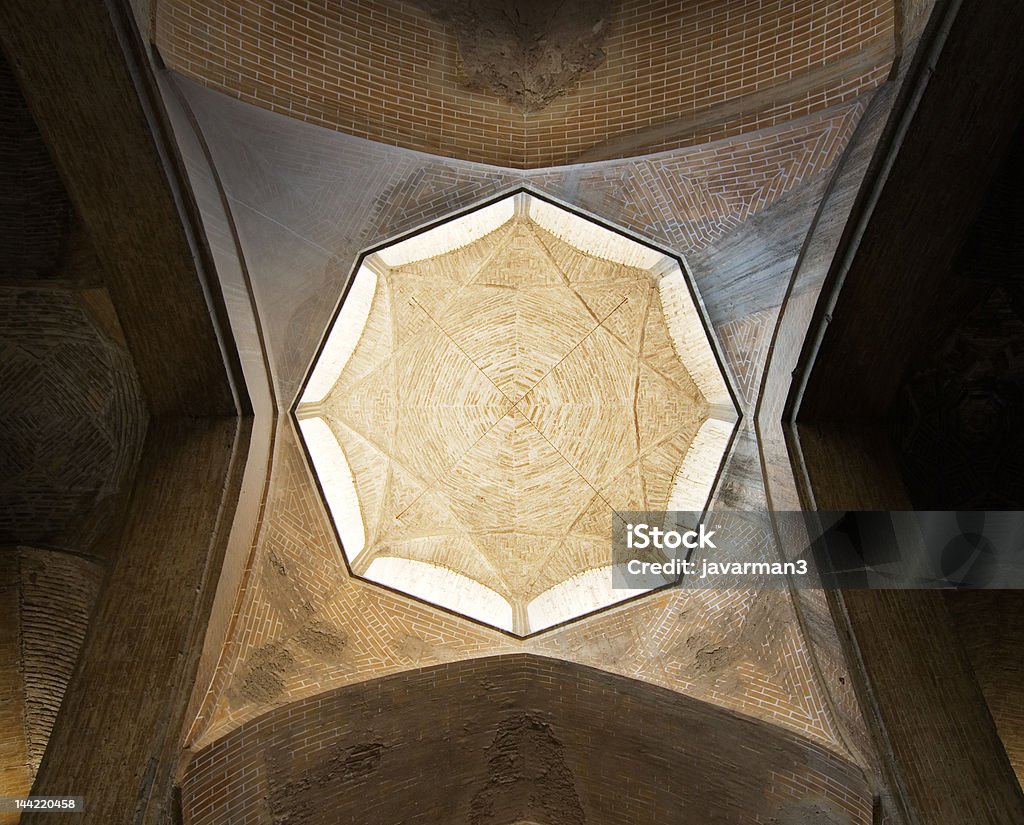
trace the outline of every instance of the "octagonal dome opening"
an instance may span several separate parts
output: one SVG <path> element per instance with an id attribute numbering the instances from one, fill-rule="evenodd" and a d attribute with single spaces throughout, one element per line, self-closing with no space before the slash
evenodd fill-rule
<path id="1" fill-rule="evenodd" d="M 612 589 L 610 532 L 612 510 L 704 510 L 738 416 L 702 316 L 678 259 L 523 189 L 362 256 L 294 409 L 297 424 L 350 570 L 355 575 L 519 636 L 535 633 L 647 592 Z"/>

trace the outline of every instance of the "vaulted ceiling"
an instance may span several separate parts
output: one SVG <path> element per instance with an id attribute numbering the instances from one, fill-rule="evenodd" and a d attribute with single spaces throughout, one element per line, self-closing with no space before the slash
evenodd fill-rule
<path id="1" fill-rule="evenodd" d="M 711 471 L 712 507 L 759 510 L 765 501 L 754 416 L 774 332 L 803 243 L 859 126 L 865 150 L 846 170 L 846 192 L 857 187 L 888 110 L 869 90 L 886 72 L 895 44 L 891 19 L 881 17 L 883 49 L 882 70 L 850 95 L 827 93 L 813 106 L 665 142 L 669 152 L 564 167 L 550 165 L 571 157 L 557 139 L 535 141 L 542 154 L 530 160 L 491 140 L 485 154 L 464 151 L 462 120 L 417 127 L 416 134 L 435 136 L 434 155 L 411 152 L 402 127 L 380 127 L 387 140 L 368 142 L 363 131 L 273 103 L 282 98 L 226 94 L 184 63 L 186 44 L 170 45 L 175 6 L 156 12 L 164 57 L 184 70 L 168 77 L 171 110 L 190 173 L 211 226 L 220 270 L 245 273 L 239 285 L 252 294 L 259 347 L 247 357 L 266 362 L 278 417 L 271 448 L 267 493 L 231 619 L 207 639 L 187 742 L 199 753 L 270 709 L 414 668 L 517 652 L 553 657 L 641 680 L 789 731 L 870 770 L 870 750 L 836 643 L 824 626 L 809 636 L 800 615 L 823 606 L 795 603 L 782 591 L 664 591 L 522 639 L 433 606 L 444 601 L 386 576 L 387 589 L 372 581 L 376 560 L 420 563 L 463 574 L 522 607 L 565 577 L 573 565 L 536 564 L 537 543 L 489 548 L 503 507 L 458 507 L 484 484 L 492 502 L 508 499 L 510 476 L 479 460 L 462 474 L 445 471 L 470 457 L 479 432 L 432 414 L 431 398 L 493 397 L 496 429 L 521 414 L 521 433 L 539 432 L 538 445 L 556 444 L 554 468 L 567 467 L 564 483 L 546 484 L 535 503 L 571 527 L 597 489 L 608 499 L 629 498 L 647 482 L 649 501 L 668 502 L 673 480 L 707 410 L 672 341 L 671 320 L 648 276 L 572 245 L 521 215 L 476 244 L 387 261 L 389 245 L 415 242 L 416 232 L 523 186 L 647 239 L 684 260 L 743 417 L 717 475 Z M 662 376 L 681 372 L 670 431 L 683 440 L 629 478 L 617 476 L 603 434 L 551 418 L 525 394 L 602 385 L 603 370 L 637 361 L 631 343 L 639 333 L 640 364 L 651 361 Z M 359 511 L 334 509 L 303 421 L 319 420 L 343 453 L 360 500 L 371 513 L 393 504 L 383 492 L 388 478 L 404 509 L 424 505 L 435 529 L 457 511 L 459 527 L 435 542 L 380 531 L 376 517 L 361 520 L 367 557 L 342 553 Z M 305 378 L 320 356 L 331 361 L 332 323 L 352 340 L 351 360 L 314 398 L 302 396 Z M 768 520 L 745 523 L 750 546 L 770 555 L 779 553 Z M 563 369 L 587 355 L 568 384 L 539 381 L 569 353 Z M 398 483 L 396 458 L 423 476 L 422 489 Z M 449 94 L 470 102 L 479 99 L 452 80 Z M 363 270 L 374 272 L 378 290 L 359 288 Z M 517 307 L 523 324 L 501 325 L 509 307 Z M 410 7 L 381 4 L 379 13 L 416 14 Z M 438 156 L 452 155 L 503 162 L 497 166 Z M 607 412 L 587 420 L 611 427 L 615 416 Z M 299 429 L 286 413 L 300 397 L 298 409 Z M 605 275 L 585 285 L 587 268 Z M 837 56 L 828 71 L 846 72 Z M 200 768 L 188 787 L 206 781 Z M 520 618 L 514 630 L 534 629 Z"/>
<path id="2" fill-rule="evenodd" d="M 736 411 L 679 260 L 522 191 L 363 257 L 312 370 L 296 411 L 301 433 L 342 543 L 347 562 L 358 574 L 522 636 L 629 597 L 612 590 L 608 544 L 612 510 L 704 509 L 735 424 Z"/>
<path id="3" fill-rule="evenodd" d="M 254 107 L 177 77 L 185 157 L 200 194 L 219 182 L 223 197 L 202 196 L 220 239 L 213 249 L 224 272 L 241 249 L 279 408 L 285 413 L 296 399 L 363 252 L 380 248 L 451 215 L 523 186 L 598 216 L 683 257 L 694 282 L 744 417 L 715 487 L 719 501 L 741 510 L 764 506 L 752 416 L 773 330 L 797 257 L 824 191 L 869 101 L 837 105 L 807 120 L 699 148 L 682 149 L 638 160 L 603 161 L 576 168 L 524 172 L 426 156 L 322 128 Z M 500 652 L 529 651 L 610 669 L 769 721 L 847 751 L 830 706 L 794 607 L 780 591 L 706 592 L 668 591 L 521 641 L 351 575 L 297 432 L 284 414 L 277 423 L 266 503 L 229 635 L 211 639 L 204 660 L 211 664 L 209 687 L 196 695 L 192 747 L 201 748 L 267 709 L 335 687 L 419 666 Z M 501 339 L 501 324 L 479 327 L 488 334 L 465 337 L 493 314 L 481 297 L 440 312 L 455 287 L 416 293 L 425 311 L 404 300 L 393 312 L 426 340 L 447 341 L 429 315 L 451 332 L 480 364 L 491 351 L 484 345 Z M 629 295 L 605 295 L 589 313 L 553 267 L 543 266 L 536 290 L 562 291 L 579 324 L 558 324 L 559 336 L 578 328 L 581 339 L 626 296 L 631 300 L 608 320 L 609 357 L 624 349 L 612 333 L 629 335 L 633 298 L 658 295 L 629 271 L 597 261 L 611 283 L 629 283 Z M 505 227 L 520 238 L 520 253 L 587 262 L 539 226 Z M 355 375 L 343 379 L 336 397 L 338 441 L 351 450 L 360 436 L 348 426 Z M 678 357 L 661 326 L 651 326 L 651 357 L 671 372 Z M 407 262 L 388 276 L 415 285 L 451 273 L 444 265 L 433 275 Z M 774 554 L 770 524 L 751 525 L 750 544 Z M 502 271 L 484 268 L 478 291 L 498 294 Z M 502 402 L 500 392 L 466 359 L 463 374 L 482 383 Z M 367 336 L 365 354 L 354 353 L 365 371 L 381 353 Z M 675 466 L 639 476 L 662 480 L 666 499 Z M 354 423 L 364 430 L 388 418 L 384 408 Z M 388 314 L 381 305 L 368 330 L 378 336 Z M 531 330 L 562 302 L 544 300 Z M 409 371 L 409 391 L 431 373 L 421 368 Z M 425 450 L 431 439 L 409 437 L 409 450 Z M 230 210 L 232 225 L 215 216 L 222 203 Z M 557 358 L 542 348 L 528 357 Z M 514 368 L 504 391 L 515 392 Z M 364 465 L 350 458 L 356 476 Z M 483 254 L 467 246 L 463 257 Z M 503 387 L 501 370 L 491 376 Z"/>
<path id="4" fill-rule="evenodd" d="M 257 106 L 376 141 L 450 157 L 520 168 L 539 168 L 581 161 L 629 156 L 706 143 L 793 121 L 860 97 L 884 82 L 896 51 L 894 4 L 889 0 L 769 0 L 716 3 L 622 0 L 597 24 L 582 15 L 551 19 L 548 40 L 565 65 L 587 64 L 585 53 L 574 57 L 564 24 L 582 27 L 574 36 L 584 37 L 594 25 L 605 26 L 603 38 L 594 47 L 605 53 L 596 68 L 565 80 L 564 91 L 537 111 L 527 112 L 472 78 L 504 76 L 500 88 L 515 88 L 531 69 L 515 64 L 516 42 L 487 44 L 497 30 L 480 15 L 476 31 L 467 15 L 476 4 L 405 2 L 401 0 L 316 0 L 287 7 L 275 2 L 184 2 L 163 0 L 155 5 L 155 42 L 168 66 L 205 85 Z M 513 2 L 489 3 L 497 19 L 512 15 Z M 428 9 L 447 11 L 438 19 Z M 564 3 L 540 5 L 554 10 Z"/>
<path id="5" fill-rule="evenodd" d="M 94 333 L 128 351 L 153 417 L 129 516 L 79 673 L 40 784 L 50 790 L 72 775 L 102 784 L 110 759 L 79 760 L 73 743 L 82 725 L 99 725 L 94 747 L 152 769 L 142 789 L 127 776 L 97 808 L 112 821 L 132 807 L 153 816 L 179 781 L 187 821 L 222 821 L 227 807 L 268 823 L 287 815 L 315 823 L 329 801 L 360 807 L 359 784 L 396 788 L 412 764 L 465 778 L 467 791 L 436 782 L 430 807 L 415 816 L 458 815 L 484 825 L 499 804 L 525 823 L 627 821 L 608 776 L 651 773 L 655 742 L 691 768 L 665 786 L 638 784 L 628 821 L 674 821 L 680 804 L 698 805 L 710 821 L 741 821 L 749 815 L 867 825 L 881 780 L 876 746 L 823 594 L 769 589 L 662 591 L 546 629 L 529 625 L 529 603 L 565 580 L 570 564 L 539 563 L 527 547 L 485 552 L 501 525 L 469 504 L 483 478 L 493 500 L 538 512 L 570 530 L 598 496 L 665 503 L 714 406 L 673 337 L 672 313 L 647 268 L 588 253 L 520 213 L 486 243 L 376 266 L 382 289 L 371 295 L 348 362 L 323 396 L 295 409 L 371 253 L 520 188 L 599 218 L 682 259 L 741 418 L 720 465 L 704 477 L 712 510 L 754 513 L 733 523 L 751 549 L 777 559 L 788 551 L 765 510 L 800 501 L 780 424 L 786 394 L 815 305 L 871 173 L 873 153 L 914 80 L 907 72 L 930 2 L 613 3 L 599 45 L 605 61 L 570 78 L 542 110 L 524 112 L 489 89 L 465 87 L 465 31 L 431 4 L 368 0 L 351 3 L 133 3 L 146 38 L 91 8 L 38 10 L 66 26 L 67 60 L 56 63 L 32 33 L 36 6 L 20 0 L 5 11 L 5 47 L 37 90 L 33 111 L 75 205 L 80 233 L 61 198 L 16 218 L 40 230 L 30 278 L 50 278 L 65 249 L 102 267 L 104 288 L 84 311 Z M 333 509 L 301 422 L 306 413 L 324 422 L 365 502 L 393 503 L 370 489 L 400 461 L 447 488 L 418 497 L 463 519 L 429 547 L 364 522 L 367 565 L 344 555 L 348 520 Z M 512 634 L 369 578 L 377 558 L 458 570 L 513 604 Z M 0 642 L 40 656 L 37 571 L 66 569 L 23 547 L 3 561 L 16 579 L 20 629 Z M 482 458 L 458 440 L 466 415 L 416 419 L 435 395 L 490 398 L 482 428 L 508 437 Z M 88 615 L 98 571 L 86 563 L 64 596 L 69 616 Z M 524 467 L 543 443 L 554 448 L 542 492 Z M 607 754 L 595 753 L 588 701 L 606 714 Z M 409 809 L 376 797 L 372 815 L 389 822 Z M 37 756 L 50 722 L 17 734 Z M 284 757 L 313 736 L 323 744 L 299 760 Z M 641 445 L 605 437 L 614 428 L 638 435 Z M 450 462 L 467 458 L 465 473 L 445 482 Z M 769 774 L 750 750 L 782 759 Z M 91 705 L 94 690 L 131 701 Z M 695 776 L 721 792 L 694 798 Z M 543 769 L 509 777 L 508 762 Z M 320 710 L 338 708 L 329 737 Z M 151 742 L 132 735 L 137 728 L 161 732 Z M 412 485 L 393 501 L 417 502 Z"/>

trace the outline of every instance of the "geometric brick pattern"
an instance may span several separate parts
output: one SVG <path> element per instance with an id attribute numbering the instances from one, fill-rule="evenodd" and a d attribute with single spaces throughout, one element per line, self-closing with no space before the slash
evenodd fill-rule
<path id="1" fill-rule="evenodd" d="M 863 109 L 856 101 L 759 134 L 633 160 L 594 163 L 568 170 L 559 169 L 520 173 L 509 170 L 486 170 L 466 164 L 440 161 L 422 161 L 402 177 L 398 166 L 388 176 L 394 183 L 381 190 L 368 240 L 411 229 L 440 215 L 444 205 L 457 209 L 507 186 L 527 183 L 622 225 L 684 255 L 703 248 L 775 202 L 781 196 L 822 173 L 834 163 L 851 137 Z"/>
<path id="2" fill-rule="evenodd" d="M 786 594 L 781 591 L 670 590 L 535 637 L 519 640 L 349 576 L 290 423 L 281 421 L 266 512 L 252 564 L 253 578 L 244 593 L 234 634 L 227 640 L 222 658 L 190 743 L 199 748 L 272 707 L 330 689 L 427 664 L 519 651 L 570 660 L 649 682 L 788 728 L 836 749 L 840 749 Z M 770 533 L 765 529 L 748 527 L 747 545 L 770 551 Z"/>
<path id="3" fill-rule="evenodd" d="M 118 492 L 129 483 L 141 450 L 147 416 L 131 358 L 121 344 L 109 339 L 89 312 L 88 305 L 72 291 L 0 288 L 0 329 L 5 330 L 0 346 L 0 416 L 5 422 L 0 443 L 0 544 L 40 544 L 87 552 L 108 523 Z"/>
<path id="4" fill-rule="evenodd" d="M 680 3 L 669 0 L 614 4 L 603 46 L 607 60 L 540 112 L 526 114 L 492 93 L 464 88 L 454 32 L 427 13 L 399 0 L 311 0 L 285 7 L 272 1 L 163 0 L 156 8 L 155 41 L 167 65 L 186 76 L 249 103 L 311 123 L 406 148 L 513 168 L 539 168 L 575 162 L 590 149 L 627 136 L 632 142 L 605 157 L 621 157 L 702 144 L 775 126 L 850 100 L 877 86 L 887 75 L 895 45 L 893 0 L 737 0 L 727 3 Z"/>
<path id="5" fill-rule="evenodd" d="M 728 321 L 717 328 L 723 350 L 733 370 L 737 391 L 746 406 L 752 405 L 756 400 L 767 355 L 771 329 L 776 319 L 777 311 L 773 308 L 769 308 L 735 320 Z"/>
<path id="6" fill-rule="evenodd" d="M 666 263 L 668 258 L 547 203 L 567 226 L 591 226 L 592 244 L 617 243 L 619 251 L 588 253 L 585 241 L 565 242 L 529 213 L 546 203 L 519 193 L 394 246 L 381 248 L 360 270 L 350 296 L 372 283 L 363 327 L 346 330 L 354 347 L 340 374 L 326 373 L 337 332 L 349 323 L 343 307 L 310 380 L 324 386 L 306 392 L 296 411 L 315 468 L 344 460 L 353 474 L 352 498 L 366 538 L 354 534 L 346 555 L 357 573 L 401 589 L 409 576 L 420 582 L 428 572 L 453 578 L 431 600 L 444 604 L 445 595 L 472 599 L 477 618 L 523 636 L 617 599 L 611 591 L 584 597 L 579 576 L 608 568 L 607 527 L 611 509 L 667 509 L 683 458 L 696 468 L 693 440 L 708 417 L 710 393 L 727 393 L 716 366 L 712 375 L 695 375 L 684 359 L 713 353 L 706 343 L 686 345 L 675 337 L 687 311 L 663 300 L 667 283 L 684 283 L 677 265 L 660 293 L 652 261 Z M 466 219 L 506 207 L 505 223 L 453 251 L 388 266 L 390 251 L 465 226 Z M 579 608 L 550 606 L 537 613 L 538 599 L 578 592 Z M 714 474 L 726 442 L 700 456 Z M 336 458 L 321 441 L 325 436 L 342 450 Z M 328 478 L 319 476 L 329 502 Z"/>
<path id="7" fill-rule="evenodd" d="M 599 162 L 565 169 L 520 172 L 432 158 L 334 133 L 269 114 L 180 81 L 199 120 L 229 197 L 262 314 L 279 395 L 289 404 L 294 397 L 358 252 L 512 188 L 524 184 L 617 223 L 687 258 L 772 205 L 780 197 L 823 175 L 837 161 L 864 109 L 861 101 L 838 106 L 796 123 L 694 149 L 683 149 L 637 160 Z"/>
<path id="8" fill-rule="evenodd" d="M 861 101 L 831 107 L 805 119 L 709 145 L 642 158 L 526 172 L 424 156 L 283 118 L 179 79 L 221 178 L 250 275 L 281 405 L 291 405 L 359 252 L 520 185 L 528 186 L 656 240 L 685 258 L 729 237 L 782 199 L 820 198 L 823 178 L 834 168 L 864 108 Z M 291 423 L 283 416 L 278 426 L 264 515 L 249 564 L 251 573 L 211 685 L 196 685 L 204 698 L 188 742 L 200 749 L 269 709 L 328 690 L 426 665 L 524 651 L 571 661 L 655 684 L 796 732 L 838 752 L 845 752 L 790 598 L 782 591 L 666 591 L 521 641 L 349 576 Z M 731 372 L 741 380 L 745 401 L 758 385 L 775 312 L 791 271 L 779 272 L 766 300 L 716 321 L 713 298 L 719 288 L 713 264 L 705 261 L 696 278 Z M 760 469 L 753 448 L 725 465 L 722 490 L 761 489 Z M 771 559 L 776 552 L 770 528 L 749 526 L 749 545 Z"/>
<path id="9" fill-rule="evenodd" d="M 782 195 L 823 172 L 833 164 L 851 137 L 861 111 L 855 103 L 762 133 L 682 152 L 636 160 L 619 193 L 627 226 L 682 252 L 698 251 L 777 201 Z"/>

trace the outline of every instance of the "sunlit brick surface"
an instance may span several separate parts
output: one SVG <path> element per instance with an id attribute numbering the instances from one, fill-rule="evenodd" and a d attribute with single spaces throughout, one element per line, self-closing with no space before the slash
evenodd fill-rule
<path id="1" fill-rule="evenodd" d="M 582 79 L 578 87 L 537 114 L 524 115 L 495 96 L 462 88 L 454 34 L 426 14 L 398 0 L 302 0 L 298 2 L 227 2 L 164 0 L 157 5 L 156 42 L 168 65 L 192 78 L 256 105 L 363 137 L 438 154 L 520 168 L 533 168 L 572 162 L 596 148 L 603 157 L 619 157 L 702 143 L 773 126 L 857 97 L 885 79 L 894 51 L 892 0 L 745 0 L 679 3 L 671 0 L 616 2 L 605 44 L 606 63 Z"/>
<path id="2" fill-rule="evenodd" d="M 298 424 L 349 563 L 357 574 L 518 635 L 535 632 L 632 596 L 613 589 L 608 541 L 613 510 L 704 509 L 737 417 L 730 395 L 678 260 L 533 195 L 521 191 L 374 252 L 361 263 L 312 371 L 297 412 Z"/>
<path id="3" fill-rule="evenodd" d="M 203 746 L 271 708 L 330 688 L 433 663 L 457 661 L 502 652 L 528 651 L 586 664 L 663 686 L 780 725 L 834 748 L 841 749 L 789 600 L 783 591 L 667 591 L 536 637 L 522 641 L 349 576 L 290 425 L 279 434 L 271 496 L 251 579 L 241 604 L 241 620 L 227 647 L 197 730 L 196 745 Z M 769 546 L 768 529 L 753 529 L 749 537 L 750 546 Z"/>
<path id="4" fill-rule="evenodd" d="M 864 109 L 865 100 L 839 105 L 797 122 L 708 145 L 643 158 L 527 172 L 433 158 L 300 123 L 180 80 L 214 158 L 239 233 L 268 345 L 271 371 L 284 405 L 295 399 L 345 282 L 361 252 L 523 184 L 614 222 L 686 258 L 746 412 L 757 396 L 776 316 L 814 211 Z M 658 685 L 790 730 L 843 754 L 846 748 L 791 600 L 782 592 L 669 592 L 648 597 L 522 641 L 349 576 L 294 428 L 285 414 L 279 427 L 266 506 L 215 678 L 197 687 L 200 709 L 188 741 L 198 749 L 275 707 L 331 689 L 422 666 L 508 652 L 533 652 L 588 665 Z M 717 503 L 724 508 L 755 510 L 764 506 L 757 446 L 747 419 L 727 458 Z M 748 545 L 758 553 L 778 553 L 767 524 L 751 529 Z M 850 681 L 828 672 L 830 690 L 850 691 Z"/>
<path id="5" fill-rule="evenodd" d="M 0 658 L 0 796 L 23 796 L 29 793 L 83 643 L 102 581 L 103 567 L 80 555 L 20 546 L 0 553 Z M 18 814 L 0 813 L 0 822 L 4 825 L 18 821 Z"/>

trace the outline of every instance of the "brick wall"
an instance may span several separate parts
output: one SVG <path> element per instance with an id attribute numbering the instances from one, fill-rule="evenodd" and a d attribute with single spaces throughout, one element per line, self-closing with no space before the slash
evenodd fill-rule
<path id="1" fill-rule="evenodd" d="M 656 687 L 568 663 L 533 656 L 511 655 L 418 669 L 334 691 L 288 705 L 251 722 L 199 753 L 188 767 L 183 782 L 184 821 L 188 824 L 292 822 L 317 823 L 467 822 L 478 825 L 523 821 L 569 824 L 699 822 L 713 824 L 818 822 L 830 825 L 865 825 L 870 821 L 871 797 L 859 770 L 822 749 L 769 725 L 752 721 Z"/>
<path id="2" fill-rule="evenodd" d="M 1024 665 L 1020 653 L 1024 645 L 1024 594 L 1014 591 L 945 592 L 947 606 L 952 614 L 958 635 L 963 643 L 1009 759 L 1020 783 L 1024 786 Z"/>
<path id="3" fill-rule="evenodd" d="M 98 563 L 77 555 L 24 547 L 0 552 L 0 726 L 0 796 L 18 796 L 27 794 L 37 771 L 81 647 L 102 581 L 103 569 Z M 10 825 L 18 821 L 18 814 L 0 814 L 1 825 Z"/>
<path id="4" fill-rule="evenodd" d="M 618 157 L 700 143 L 777 124 L 856 97 L 885 79 L 893 53 L 893 10 L 891 0 L 741 0 L 679 3 L 668 0 L 632 1 L 616 4 L 605 45 L 606 63 L 541 112 L 526 116 L 495 96 L 461 89 L 458 52 L 454 35 L 423 12 L 398 0 L 195 1 L 161 0 L 156 9 L 155 41 L 167 64 L 185 75 L 251 103 L 359 136 L 443 155 L 514 167 L 531 168 L 567 163 L 611 140 L 633 135 L 626 143 L 601 149 L 604 157 Z M 643 131 L 682 119 L 673 128 Z"/>

